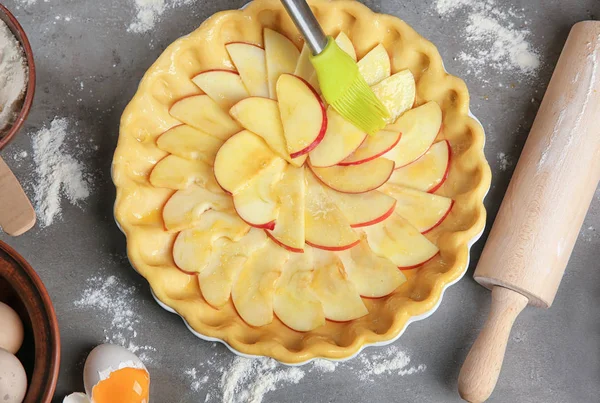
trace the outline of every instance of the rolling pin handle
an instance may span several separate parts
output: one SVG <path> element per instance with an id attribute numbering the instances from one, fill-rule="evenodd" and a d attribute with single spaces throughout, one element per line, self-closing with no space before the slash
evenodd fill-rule
<path id="1" fill-rule="evenodd" d="M 492 301 L 489 316 L 480 334 L 474 343 L 461 369 L 458 381 L 458 387 L 460 395 L 464 400 L 473 403 L 483 402 L 489 398 L 497 382 L 503 361 L 507 344 L 514 321 L 528 303 L 528 298 L 517 292 L 500 286 L 494 286 L 492 290 Z"/>

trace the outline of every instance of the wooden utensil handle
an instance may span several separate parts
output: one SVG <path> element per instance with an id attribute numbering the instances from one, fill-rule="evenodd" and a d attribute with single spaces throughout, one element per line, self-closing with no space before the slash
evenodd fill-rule
<path id="1" fill-rule="evenodd" d="M 494 389 L 500 373 L 509 336 L 515 319 L 528 303 L 528 299 L 517 292 L 503 287 L 495 286 L 492 290 L 492 301 L 489 315 L 483 329 L 473 345 L 462 367 L 458 381 L 459 393 L 464 400 L 474 403 L 484 402 L 491 394 Z"/>
<path id="2" fill-rule="evenodd" d="M 35 212 L 28 198 L 24 192 L 19 182 L 5 162 L 0 157 L 0 227 L 8 234 L 12 236 L 18 236 L 32 228 L 36 221 L 36 217 Z"/>

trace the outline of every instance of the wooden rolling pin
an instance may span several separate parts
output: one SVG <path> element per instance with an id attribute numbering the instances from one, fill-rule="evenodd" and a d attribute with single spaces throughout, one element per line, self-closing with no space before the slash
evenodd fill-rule
<path id="1" fill-rule="evenodd" d="M 489 318 L 467 357 L 459 375 L 458 386 L 461 397 L 470 402 L 483 402 L 490 396 L 497 382 L 510 332 L 515 319 L 527 304 L 547 308 L 551 306 L 600 178 L 600 21 L 587 21 L 576 24 L 571 30 L 539 110 L 473 277 L 477 282 L 492 290 L 492 303 Z"/>
<path id="2" fill-rule="evenodd" d="M 0 228 L 8 234 L 12 236 L 18 236 L 32 228 L 36 221 L 36 217 L 35 212 L 28 198 L 24 192 L 20 184 L 6 163 L 0 157 Z"/>

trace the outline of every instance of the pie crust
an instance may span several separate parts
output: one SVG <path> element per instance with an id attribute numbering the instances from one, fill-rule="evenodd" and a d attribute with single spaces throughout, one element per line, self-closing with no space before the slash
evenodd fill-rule
<path id="1" fill-rule="evenodd" d="M 202 93 L 190 79 L 204 70 L 234 68 L 225 48 L 226 43 L 243 41 L 262 45 L 263 28 L 267 27 L 285 35 L 301 48 L 303 40 L 278 0 L 256 0 L 242 10 L 225 11 L 213 15 L 196 30 L 171 44 L 145 74 L 135 95 L 123 113 L 118 144 L 114 157 L 112 171 L 117 193 L 114 214 L 127 239 L 128 256 L 135 269 L 148 280 L 156 298 L 182 316 L 192 329 L 206 337 L 221 340 L 242 354 L 269 356 L 286 363 L 302 363 L 314 358 L 344 359 L 352 356 L 366 345 L 393 341 L 415 317 L 424 317 L 438 305 L 445 288 L 459 279 L 467 269 L 470 245 L 483 230 L 486 218 L 483 199 L 490 186 L 491 173 L 483 152 L 484 132 L 478 121 L 470 116 L 468 89 L 463 81 L 446 73 L 436 47 L 396 17 L 374 13 L 359 2 L 317 0 L 309 2 L 326 33 L 334 36 L 343 30 L 352 41 L 359 59 L 379 43 L 383 44 L 390 57 L 392 74 L 409 68 L 416 80 L 416 105 L 436 100 L 443 112 L 443 129 L 435 141 L 448 140 L 452 149 L 452 162 L 447 180 L 435 193 L 455 200 L 452 211 L 442 224 L 425 235 L 440 248 L 440 254 L 418 269 L 404 272 L 409 280 L 386 298 L 363 299 L 369 315 L 347 322 L 329 322 L 307 333 L 294 331 L 275 318 L 272 323 L 259 327 L 250 326 L 239 316 L 231 300 L 220 309 L 213 308 L 203 298 L 196 278 L 179 270 L 173 261 L 172 250 L 176 235 L 165 230 L 162 217 L 162 209 L 174 190 L 153 187 L 149 181 L 151 169 L 168 154 L 157 147 L 158 135 L 182 123 L 169 115 L 169 109 L 177 100 Z"/>

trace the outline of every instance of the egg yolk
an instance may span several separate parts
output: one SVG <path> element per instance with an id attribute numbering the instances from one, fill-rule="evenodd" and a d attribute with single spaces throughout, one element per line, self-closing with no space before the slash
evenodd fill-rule
<path id="1" fill-rule="evenodd" d="M 149 389 L 150 381 L 148 372 L 146 370 L 137 368 L 122 368 L 111 373 L 108 378 L 99 382 L 93 387 L 92 394 L 92 399 L 93 403 L 148 403 L 149 399 Z"/>

